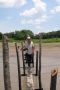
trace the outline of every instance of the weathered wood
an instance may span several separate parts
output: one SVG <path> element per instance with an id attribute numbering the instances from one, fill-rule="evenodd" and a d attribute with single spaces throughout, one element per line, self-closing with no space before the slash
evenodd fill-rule
<path id="1" fill-rule="evenodd" d="M 22 90 L 21 81 L 21 76 L 20 65 L 19 57 L 19 53 L 17 45 L 17 43 L 15 43 L 16 50 L 17 58 L 17 62 L 18 72 L 18 76 L 19 86 L 19 90 Z"/>
<path id="2" fill-rule="evenodd" d="M 9 53 L 8 40 L 7 36 L 3 35 L 3 46 L 2 44 L 3 48 L 3 66 L 4 78 L 4 84 L 5 90 L 11 90 L 11 84 L 10 79 L 10 75 L 9 62 Z"/>
<path id="3" fill-rule="evenodd" d="M 23 48 L 23 43 L 21 44 L 22 46 L 22 55 L 23 67 L 23 76 L 25 76 L 26 75 L 25 70 L 25 64 L 24 59 Z"/>
<path id="4" fill-rule="evenodd" d="M 36 77 L 38 74 L 38 51 L 36 51 Z"/>
<path id="5" fill-rule="evenodd" d="M 44 90 L 42 88 L 41 77 L 41 36 L 40 34 L 39 46 L 39 77 L 38 75 L 39 79 L 39 90 Z"/>
<path id="6" fill-rule="evenodd" d="M 51 79 L 50 90 L 56 90 L 57 77 L 58 69 L 55 69 L 51 71 Z"/>

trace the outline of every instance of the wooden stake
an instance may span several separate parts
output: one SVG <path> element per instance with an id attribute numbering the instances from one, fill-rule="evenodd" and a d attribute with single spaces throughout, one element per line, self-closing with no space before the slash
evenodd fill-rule
<path id="1" fill-rule="evenodd" d="M 38 51 L 36 51 L 36 77 L 38 74 Z"/>
<path id="2" fill-rule="evenodd" d="M 22 45 L 22 54 L 23 66 L 23 76 L 27 75 L 25 73 L 25 64 L 24 59 L 23 48 L 23 42 Z"/>
<path id="3" fill-rule="evenodd" d="M 3 66 L 4 78 L 4 84 L 5 90 L 11 90 L 11 84 L 10 79 L 10 75 L 9 62 L 9 51 L 8 40 L 7 36 L 3 35 Z"/>
<path id="4" fill-rule="evenodd" d="M 58 69 L 55 69 L 51 71 L 51 79 L 50 90 L 56 90 L 57 77 Z"/>
<path id="5" fill-rule="evenodd" d="M 18 76 L 19 86 L 19 90 L 22 90 L 21 81 L 21 75 L 20 66 L 19 55 L 17 44 L 16 42 L 15 44 L 17 57 L 17 62 L 18 72 Z"/>

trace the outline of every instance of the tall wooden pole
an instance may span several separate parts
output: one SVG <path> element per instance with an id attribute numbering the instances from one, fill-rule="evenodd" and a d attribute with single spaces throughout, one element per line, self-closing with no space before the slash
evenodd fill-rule
<path id="1" fill-rule="evenodd" d="M 38 51 L 36 51 L 36 77 L 38 74 Z"/>
<path id="2" fill-rule="evenodd" d="M 8 40 L 6 36 L 4 34 L 3 37 L 3 45 L 2 43 L 3 47 L 3 66 L 4 78 L 4 84 L 5 90 L 11 90 L 11 84 L 10 79 L 10 75 L 9 62 L 9 53 Z"/>
<path id="3" fill-rule="evenodd" d="M 21 75 L 20 66 L 19 55 L 17 44 L 16 42 L 15 44 L 17 57 L 17 62 L 18 72 L 18 76 L 19 86 L 19 90 L 22 90 L 21 83 Z"/>
<path id="4" fill-rule="evenodd" d="M 39 45 L 39 90 L 44 90 L 42 89 L 41 78 L 41 36 L 40 34 Z"/>

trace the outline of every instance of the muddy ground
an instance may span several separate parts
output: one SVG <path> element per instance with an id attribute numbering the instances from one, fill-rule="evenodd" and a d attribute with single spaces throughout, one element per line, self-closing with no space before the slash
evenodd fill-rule
<path id="1" fill-rule="evenodd" d="M 53 68 L 58 68 L 57 83 L 57 88 L 56 86 L 57 89 L 55 90 L 60 90 L 60 43 L 49 43 L 51 44 L 47 43 L 46 44 L 42 44 L 42 58 L 41 56 L 42 64 L 42 68 L 41 72 L 42 80 L 42 84 L 43 90 L 50 90 L 50 86 L 51 76 L 51 70 L 55 69 Z M 12 90 L 18 90 L 18 77 L 17 64 L 16 53 L 14 43 L 12 44 L 11 42 L 9 45 L 9 58 L 10 56 L 9 61 L 10 69 L 11 83 Z M 4 85 L 3 70 L 3 58 L 2 55 L 3 57 L 2 50 L 2 45 L 0 42 L 0 90 L 4 90 Z M 19 54 L 20 55 L 20 59 L 21 69 L 22 72 L 22 63 L 21 50 Z M 35 56 L 36 54 L 36 50 L 39 50 L 37 43 L 35 46 Z M 35 83 L 35 87 L 37 85 L 35 81 L 34 80 Z M 33 69 L 33 70 L 35 74 L 35 69 Z M 35 64 L 36 60 L 34 57 L 35 62 L 34 62 Z M 24 78 L 23 81 L 25 80 Z M 24 83 L 26 83 L 25 81 Z"/>

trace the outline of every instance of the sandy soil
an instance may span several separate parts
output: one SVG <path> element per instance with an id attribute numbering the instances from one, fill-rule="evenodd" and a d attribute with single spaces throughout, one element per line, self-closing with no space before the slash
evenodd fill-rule
<path id="1" fill-rule="evenodd" d="M 51 80 L 50 81 L 51 75 L 51 70 L 55 69 L 53 68 L 58 68 L 57 84 L 57 89 L 55 90 L 60 90 L 60 43 L 45 43 L 47 44 L 42 44 L 42 69 L 41 73 L 42 77 L 42 86 L 44 90 L 50 90 L 50 82 Z M 10 69 L 11 83 L 12 90 L 18 90 L 18 79 L 17 64 L 16 53 L 14 43 L 12 45 L 10 42 L 9 47 L 9 55 L 10 59 L 9 57 Z M 3 57 L 2 52 L 2 45 L 0 42 L 0 90 L 4 90 L 4 85 L 3 70 L 3 58 L 2 55 Z M 20 54 L 20 60 L 21 66 L 22 68 L 22 63 L 21 50 L 19 54 Z M 36 54 L 36 50 L 39 50 L 38 47 L 37 43 L 35 46 L 35 56 Z M 35 63 L 36 61 L 34 57 Z M 23 81 L 25 80 L 24 78 Z M 35 73 L 35 70 L 34 71 Z"/>

